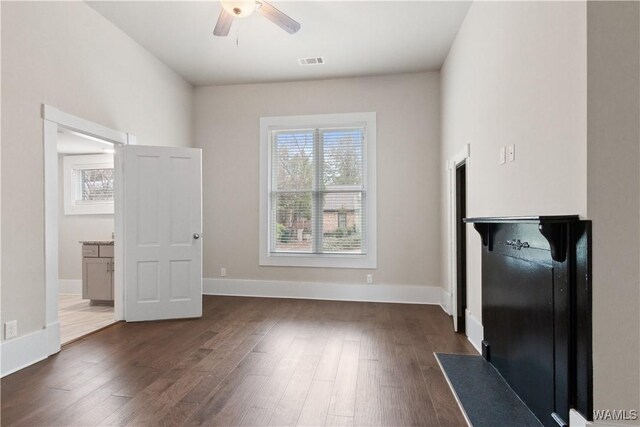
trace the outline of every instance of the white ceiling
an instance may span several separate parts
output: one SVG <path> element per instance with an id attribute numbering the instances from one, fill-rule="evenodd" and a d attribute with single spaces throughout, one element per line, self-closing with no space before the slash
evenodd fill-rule
<path id="1" fill-rule="evenodd" d="M 63 129 L 58 130 L 57 147 L 58 154 L 70 155 L 81 154 L 101 154 L 112 153 L 114 147 L 112 143 L 84 136 L 80 134 Z"/>
<path id="2" fill-rule="evenodd" d="M 302 24 L 301 30 L 292 36 L 257 13 L 234 21 L 229 36 L 221 38 L 211 35 L 222 6 L 218 1 L 195 2 L 181 1 L 113 1 L 87 2 L 92 7 L 192 84 L 197 86 L 331 78 L 439 70 L 470 5 L 469 1 L 272 1 L 274 5 Z M 323 56 L 327 64 L 316 66 L 299 66 L 298 58 Z"/>

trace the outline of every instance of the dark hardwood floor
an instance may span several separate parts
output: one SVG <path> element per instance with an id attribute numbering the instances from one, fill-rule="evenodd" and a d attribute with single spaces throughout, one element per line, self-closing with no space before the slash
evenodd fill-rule
<path id="1" fill-rule="evenodd" d="M 136 323 L 120 323 L 64 347 L 59 354 L 1 380 L 1 425 L 43 426 L 138 425 L 161 426 L 193 425 L 248 426 L 379 426 L 462 426 L 466 424 L 432 352 L 476 353 L 466 338 L 453 332 L 450 318 L 437 306 L 229 297 L 204 297 L 204 314 L 201 319 Z"/>

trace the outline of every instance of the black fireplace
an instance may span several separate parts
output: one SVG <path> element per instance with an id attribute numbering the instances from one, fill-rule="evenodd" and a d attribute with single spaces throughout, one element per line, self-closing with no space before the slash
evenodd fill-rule
<path id="1" fill-rule="evenodd" d="M 482 238 L 482 319 L 484 330 L 483 355 L 500 373 L 511 387 L 545 426 L 568 425 L 569 409 L 574 408 L 589 420 L 592 415 L 591 301 L 591 222 L 582 220 L 577 216 L 541 216 L 537 217 L 513 217 L 467 218 L 465 222 L 472 223 Z"/>

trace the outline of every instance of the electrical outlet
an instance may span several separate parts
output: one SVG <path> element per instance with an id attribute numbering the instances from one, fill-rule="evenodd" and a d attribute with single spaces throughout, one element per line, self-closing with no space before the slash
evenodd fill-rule
<path id="1" fill-rule="evenodd" d="M 227 272 L 225 267 L 222 267 L 220 270 L 220 276 L 222 277 L 226 277 Z"/>
<path id="2" fill-rule="evenodd" d="M 507 154 L 508 160 L 509 162 L 513 162 L 515 159 L 515 144 L 512 144 L 508 146 Z"/>
<path id="3" fill-rule="evenodd" d="M 5 323 L 5 339 L 9 339 L 17 336 L 18 335 L 18 331 L 17 320 L 13 320 Z"/>
<path id="4" fill-rule="evenodd" d="M 506 148 L 507 147 L 503 146 L 500 148 L 499 157 L 499 162 L 501 165 L 506 163 Z"/>
<path id="5" fill-rule="evenodd" d="M 367 274 L 366 277 L 366 283 L 368 284 L 372 284 L 373 282 L 373 275 L 371 274 Z"/>

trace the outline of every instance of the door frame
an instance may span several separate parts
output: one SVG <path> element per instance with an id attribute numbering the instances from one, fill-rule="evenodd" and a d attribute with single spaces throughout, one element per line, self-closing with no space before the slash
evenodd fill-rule
<path id="1" fill-rule="evenodd" d="M 87 136 L 101 139 L 117 145 L 125 145 L 136 144 L 136 136 L 115 130 L 64 112 L 42 103 L 44 164 L 44 199 L 45 227 L 44 231 L 45 245 L 45 327 L 53 329 L 52 340 L 48 344 L 49 355 L 60 351 L 60 326 L 58 318 L 58 293 L 59 289 L 58 264 L 58 240 L 59 186 L 57 142 L 59 128 L 70 130 Z M 118 237 L 123 235 L 123 210 L 122 201 L 118 199 L 116 191 L 115 195 L 114 226 L 115 237 L 114 246 L 114 265 L 123 265 L 124 256 L 123 249 Z M 116 270 L 114 278 L 114 320 L 119 321 L 124 319 L 124 307 L 123 288 L 124 278 L 121 268 Z M 121 185 L 122 171 L 117 158 L 114 158 L 115 187 Z"/>
<path id="2" fill-rule="evenodd" d="M 449 267 L 450 275 L 449 286 L 451 314 L 453 316 L 454 330 L 458 331 L 457 319 L 458 315 L 457 304 L 457 238 L 456 223 L 457 219 L 456 204 L 456 190 L 457 186 L 456 171 L 457 167 L 464 163 L 466 167 L 465 172 L 467 178 L 470 164 L 470 144 L 465 144 L 462 150 L 448 160 L 446 166 L 449 177 L 449 236 L 450 240 L 449 251 Z M 460 314 L 464 316 L 465 312 Z"/>

